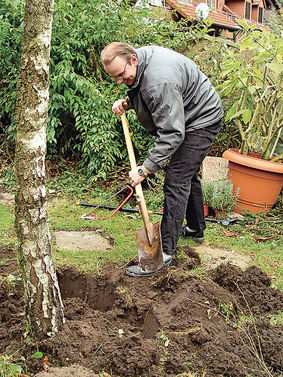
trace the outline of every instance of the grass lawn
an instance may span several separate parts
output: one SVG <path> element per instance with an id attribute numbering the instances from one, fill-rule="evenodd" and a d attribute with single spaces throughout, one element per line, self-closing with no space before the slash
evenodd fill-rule
<path id="1" fill-rule="evenodd" d="M 112 217 L 102 220 L 85 220 L 80 217 L 92 208 L 77 206 L 78 202 L 99 203 L 110 205 L 116 205 L 121 199 L 116 200 L 115 193 L 120 189 L 115 185 L 102 185 L 90 183 L 87 179 L 76 171 L 66 171 L 47 181 L 48 203 L 48 210 L 51 233 L 58 230 L 91 230 L 109 238 L 113 240 L 113 249 L 101 251 L 92 250 L 81 253 L 68 250 L 58 250 L 53 243 L 53 251 L 56 264 L 77 264 L 82 269 L 95 272 L 110 263 L 126 263 L 137 256 L 137 245 L 135 237 L 135 230 L 143 225 L 140 214 L 130 214 L 123 212 L 118 212 Z M 278 205 L 266 216 L 246 214 L 244 220 L 232 224 L 226 228 L 216 223 L 207 223 L 207 228 L 205 233 L 206 243 L 213 246 L 227 248 L 236 252 L 253 255 L 254 263 L 271 276 L 274 285 L 281 289 L 283 288 L 282 275 L 283 256 L 282 229 L 283 220 L 281 207 L 278 199 Z M 13 206 L 0 205 L 0 246 L 16 245 L 17 240 L 14 228 L 14 210 Z M 145 190 L 145 195 L 148 208 L 155 211 L 162 206 L 162 192 L 160 184 L 154 187 L 150 181 L 149 189 Z M 193 246 L 194 242 L 180 238 L 179 246 L 188 245 Z M 101 217 L 110 215 L 110 211 L 99 208 L 97 212 Z M 151 215 L 151 222 L 161 221 L 161 215 Z M 125 207 L 135 207 L 135 201 L 132 197 Z"/>

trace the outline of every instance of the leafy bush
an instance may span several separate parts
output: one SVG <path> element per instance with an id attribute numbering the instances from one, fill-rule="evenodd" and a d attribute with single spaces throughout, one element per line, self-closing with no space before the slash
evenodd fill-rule
<path id="1" fill-rule="evenodd" d="M 51 50 L 49 118 L 47 128 L 48 158 L 56 154 L 72 155 L 78 157 L 81 166 L 86 166 L 88 174 L 96 179 L 100 177 L 105 178 L 115 165 L 127 159 L 125 144 L 119 117 L 112 114 L 111 109 L 114 100 L 125 96 L 126 86 L 117 88 L 105 73 L 101 65 L 99 56 L 103 47 L 113 40 L 119 40 L 130 43 L 136 47 L 147 44 L 157 44 L 183 52 L 189 42 L 197 41 L 207 32 L 209 24 L 188 33 L 185 22 L 174 22 L 171 18 L 163 19 L 156 17 L 156 10 L 132 7 L 126 2 L 113 2 L 94 0 L 59 0 L 55 3 Z M 18 70 L 20 62 L 20 44 L 22 27 L 24 0 L 2 0 L 0 7 L 0 29 L 1 33 L 0 44 L 0 119 L 4 126 L 3 132 L 8 133 L 10 139 L 15 140 L 15 124 L 14 113 Z M 134 130 L 133 143 L 137 153 L 137 159 L 143 160 L 153 140 L 140 125 L 135 115 L 129 113 L 130 123 Z"/>
<path id="2" fill-rule="evenodd" d="M 214 182 L 212 181 L 208 181 L 204 179 L 202 179 L 201 182 L 202 189 L 204 202 L 204 205 L 210 205 L 211 200 L 213 195 L 214 186 Z"/>
<path id="3" fill-rule="evenodd" d="M 9 125 L 14 124 L 14 112 L 16 97 L 16 90 L 18 75 L 18 70 L 20 62 L 20 49 L 21 37 L 23 26 L 22 20 L 24 1 L 6 1 L 1 1 L 0 6 L 0 128 L 1 126 L 1 121 L 9 117 L 10 121 L 7 128 L 6 132 L 13 132 L 14 128 Z"/>
<path id="4" fill-rule="evenodd" d="M 229 52 L 229 50 L 234 50 L 236 47 L 235 43 L 229 42 L 219 38 L 211 37 L 206 35 L 194 45 L 190 44 L 185 52 L 185 54 L 197 64 L 200 68 L 209 78 L 211 82 L 216 88 L 223 83 L 223 78 L 221 77 L 222 69 L 221 65 L 226 56 Z M 238 127 L 231 121 L 223 119 L 223 124 L 219 133 L 210 151 L 210 155 L 217 156 L 221 156 L 224 151 L 230 148 L 239 148 L 240 144 Z M 231 93 L 228 97 L 223 95 L 221 97 L 224 113 L 228 112 L 234 102 L 234 97 Z"/>
<path id="5" fill-rule="evenodd" d="M 229 51 L 223 60 L 222 65 L 223 71 L 221 75 L 225 80 L 220 87 L 225 96 L 232 96 L 234 102 L 226 115 L 226 120 L 230 121 L 234 121 L 238 128 L 241 138 L 241 143 L 240 152 L 246 155 L 251 151 L 262 153 L 262 158 L 267 159 L 272 157 L 279 142 L 283 124 L 283 103 L 282 99 L 283 91 L 282 87 L 283 75 L 283 66 L 282 62 L 283 46 L 283 41 L 276 34 L 266 30 L 258 31 L 254 24 L 251 28 L 244 20 L 238 20 L 244 31 L 238 47 L 235 51 Z"/>

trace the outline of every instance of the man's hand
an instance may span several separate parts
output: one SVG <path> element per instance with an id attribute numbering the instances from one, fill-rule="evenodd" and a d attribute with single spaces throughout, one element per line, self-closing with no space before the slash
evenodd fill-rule
<path id="1" fill-rule="evenodd" d="M 112 107 L 112 111 L 117 114 L 120 115 L 122 115 L 123 114 L 125 110 L 127 110 L 131 108 L 130 106 L 129 99 L 127 96 L 125 99 L 120 99 L 115 101 Z"/>
<path id="2" fill-rule="evenodd" d="M 134 187 L 138 184 L 142 182 L 147 176 L 150 172 L 142 165 L 143 166 L 139 166 L 129 172 L 129 176 L 131 181 L 131 185 Z M 139 169 L 142 169 L 144 175 L 142 175 L 139 173 Z"/>

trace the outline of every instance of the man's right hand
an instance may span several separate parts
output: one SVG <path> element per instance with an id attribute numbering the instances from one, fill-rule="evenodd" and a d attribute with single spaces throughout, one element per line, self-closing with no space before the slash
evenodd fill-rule
<path id="1" fill-rule="evenodd" d="M 125 110 L 127 110 L 131 108 L 130 106 L 128 97 L 124 98 L 126 99 L 120 99 L 115 101 L 112 107 L 112 111 L 117 114 L 120 115 L 122 115 L 123 114 Z"/>

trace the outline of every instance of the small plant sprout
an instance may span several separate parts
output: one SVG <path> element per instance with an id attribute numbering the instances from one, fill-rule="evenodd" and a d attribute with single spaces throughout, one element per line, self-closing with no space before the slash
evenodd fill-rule
<path id="1" fill-rule="evenodd" d="M 270 315 L 270 324 L 273 326 L 283 325 L 283 312 L 281 311 L 280 311 L 276 314 Z"/>
<path id="2" fill-rule="evenodd" d="M 31 358 L 36 359 L 41 359 L 43 357 L 43 353 L 39 351 L 40 352 L 37 352 L 31 355 Z"/>
<path id="3" fill-rule="evenodd" d="M 123 334 L 125 333 L 123 329 L 118 329 L 118 334 L 119 338 L 122 338 Z"/>
<path id="4" fill-rule="evenodd" d="M 164 331 L 163 329 L 162 332 L 160 336 L 161 342 L 161 343 L 164 347 L 168 347 L 168 346 L 170 342 L 169 338 L 167 336 Z"/>
<path id="5" fill-rule="evenodd" d="M 9 355 L 1 355 L 0 358 L 0 372 L 1 376 L 6 377 L 16 377 L 21 376 L 24 371 L 23 370 L 21 366 L 13 362 L 13 355 L 7 356 Z M 22 356 L 21 360 L 25 361 L 25 360 Z"/>
<path id="6" fill-rule="evenodd" d="M 6 291 L 9 296 L 12 295 L 12 291 L 13 289 L 16 285 L 17 281 L 19 281 L 22 279 L 19 277 L 17 277 L 11 274 L 6 277 L 0 277 L 1 283 L 1 284 Z"/>
<path id="7" fill-rule="evenodd" d="M 212 318 L 211 309 L 209 309 L 211 308 L 207 309 L 207 314 L 209 319 L 211 319 Z"/>
<path id="8" fill-rule="evenodd" d="M 116 288 L 118 289 L 117 290 L 120 294 L 124 296 L 124 299 L 126 304 L 126 308 L 132 307 L 133 305 L 132 299 L 129 293 L 129 291 L 128 287 L 120 286 Z"/>
<path id="9" fill-rule="evenodd" d="M 226 322 L 229 323 L 230 321 L 231 316 L 233 316 L 233 304 L 230 302 L 226 303 L 222 302 L 221 301 L 219 305 L 219 309 L 220 313 L 224 316 Z"/>

